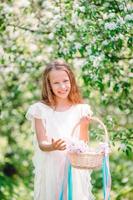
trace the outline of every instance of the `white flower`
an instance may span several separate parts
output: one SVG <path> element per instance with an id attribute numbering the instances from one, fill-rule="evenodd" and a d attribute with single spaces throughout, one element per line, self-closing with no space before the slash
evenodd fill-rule
<path id="1" fill-rule="evenodd" d="M 70 152 L 81 153 L 89 151 L 88 150 L 88 146 L 84 141 L 76 139 L 76 138 L 72 139 L 71 140 L 67 142 L 67 151 Z"/>
<path id="2" fill-rule="evenodd" d="M 120 149 L 122 150 L 126 150 L 126 145 L 123 143 L 120 144 Z"/>
<path id="3" fill-rule="evenodd" d="M 130 61 L 129 59 L 129 64 L 133 64 L 133 59 L 131 59 Z"/>
<path id="4" fill-rule="evenodd" d="M 115 17 L 115 13 L 109 13 L 108 16 L 108 18 L 112 18 Z"/>
<path id="5" fill-rule="evenodd" d="M 92 55 L 89 57 L 90 61 L 92 61 L 96 58 L 94 57 L 96 56 Z"/>
<path id="6" fill-rule="evenodd" d="M 82 45 L 79 43 L 75 43 L 75 47 L 77 50 L 81 48 Z"/>
<path id="7" fill-rule="evenodd" d="M 85 12 L 85 8 L 86 7 L 82 6 L 80 8 L 79 6 L 79 10 L 82 12 Z"/>
<path id="8" fill-rule="evenodd" d="M 102 45 L 106 45 L 104 46 L 108 45 L 109 42 L 106 40 L 105 39 L 102 43 Z"/>
<path id="9" fill-rule="evenodd" d="M 49 34 L 48 37 L 51 41 L 52 40 L 54 39 L 54 33 L 53 32 Z"/>
<path id="10" fill-rule="evenodd" d="M 42 55 L 38 55 L 36 58 L 36 61 L 41 62 L 42 61 L 44 57 Z"/>
<path id="11" fill-rule="evenodd" d="M 47 50 L 45 51 L 49 53 L 53 52 L 53 47 L 51 46 L 49 46 L 45 48 Z"/>
<path id="12" fill-rule="evenodd" d="M 105 20 L 109 18 L 108 17 L 106 13 L 105 12 L 102 16 L 104 21 Z"/>
<path id="13" fill-rule="evenodd" d="M 0 46 L 0 55 L 3 56 L 4 54 L 4 50 L 2 46 Z"/>
<path id="14" fill-rule="evenodd" d="M 7 74 L 14 71 L 14 64 L 13 63 L 11 64 L 4 69 L 4 72 Z"/>
<path id="15" fill-rule="evenodd" d="M 30 1 L 28 0 L 18 0 L 20 1 L 16 1 L 16 5 L 20 8 L 25 8 L 29 6 L 30 5 Z"/>
<path id="16" fill-rule="evenodd" d="M 64 54 L 64 55 L 68 54 L 68 49 L 67 48 L 63 48 L 62 51 Z"/>
<path id="17" fill-rule="evenodd" d="M 88 56 L 89 55 L 93 54 L 92 53 L 91 47 L 92 46 L 88 45 L 85 47 L 87 51 Z"/>
<path id="18" fill-rule="evenodd" d="M 11 47 L 12 51 L 14 51 L 18 48 L 16 47 L 18 46 L 14 45 Z"/>
<path id="19" fill-rule="evenodd" d="M 96 59 L 93 61 L 93 65 L 96 69 L 98 67 L 100 63 L 99 60 Z"/>
<path id="20" fill-rule="evenodd" d="M 71 20 L 74 25 L 76 26 L 78 23 L 78 17 L 77 12 L 76 12 L 72 14 L 72 20 Z"/>
<path id="21" fill-rule="evenodd" d="M 43 8 L 48 9 L 53 9 L 53 5 L 52 4 L 50 1 L 43 1 L 42 6 Z"/>
<path id="22" fill-rule="evenodd" d="M 127 8 L 130 12 L 131 11 L 133 10 L 133 5 L 129 4 L 127 4 Z"/>
<path id="23" fill-rule="evenodd" d="M 76 58 L 73 60 L 74 66 L 76 69 L 80 69 L 85 63 L 85 59 L 81 58 L 83 59 Z"/>
<path id="24" fill-rule="evenodd" d="M 60 12 L 60 8 L 59 7 L 55 7 L 53 11 L 54 14 L 58 14 Z"/>
<path id="25" fill-rule="evenodd" d="M 120 17 L 117 19 L 117 23 L 120 23 L 121 25 L 125 24 L 125 22 L 123 18 L 121 17 Z"/>
<path id="26" fill-rule="evenodd" d="M 13 12 L 13 8 L 6 4 L 4 4 L 3 12 L 4 11 L 6 13 L 12 13 Z"/>
<path id="27" fill-rule="evenodd" d="M 109 23 L 105 23 L 105 30 L 115 30 L 117 28 L 117 24 L 114 22 L 107 22 Z"/>
<path id="28" fill-rule="evenodd" d="M 126 125 L 127 123 L 127 119 L 123 116 L 122 116 L 119 122 L 121 126 L 122 125 Z"/>
<path id="29" fill-rule="evenodd" d="M 75 10 L 79 8 L 79 4 L 75 1 L 74 0 L 73 9 Z"/>
<path id="30" fill-rule="evenodd" d="M 129 14 L 125 16 L 125 21 L 133 21 L 133 13 L 131 14 Z"/>
<path id="31" fill-rule="evenodd" d="M 93 61 L 93 65 L 94 67 L 98 67 L 99 66 L 101 62 L 104 58 L 105 57 L 104 54 L 102 54 L 96 57 L 94 57 Z"/>
<path id="32" fill-rule="evenodd" d="M 71 41 L 69 42 L 74 41 L 75 37 L 75 34 L 73 33 L 74 34 L 68 33 L 67 36 L 68 41 Z"/>
<path id="33" fill-rule="evenodd" d="M 36 44 L 30 43 L 29 46 L 30 51 L 36 51 L 38 49 Z"/>
<path id="34" fill-rule="evenodd" d="M 125 38 L 123 34 L 122 36 L 121 32 L 118 36 L 120 39 L 124 39 Z"/>

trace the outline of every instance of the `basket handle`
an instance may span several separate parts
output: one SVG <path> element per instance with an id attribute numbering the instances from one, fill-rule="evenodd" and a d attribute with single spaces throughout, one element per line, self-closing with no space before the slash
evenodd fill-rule
<path id="1" fill-rule="evenodd" d="M 90 119 L 97 122 L 103 127 L 105 136 L 105 142 L 109 143 L 107 142 L 109 142 L 109 138 L 107 129 L 103 122 L 98 118 L 96 117 L 91 117 L 89 116 Z M 72 134 L 71 135 L 73 136 L 76 128 L 77 128 L 78 125 L 80 125 L 80 120 L 74 127 L 72 131 Z"/>

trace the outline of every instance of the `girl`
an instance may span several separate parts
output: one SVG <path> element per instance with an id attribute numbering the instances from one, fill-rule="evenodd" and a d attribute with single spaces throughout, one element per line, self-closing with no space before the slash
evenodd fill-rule
<path id="1" fill-rule="evenodd" d="M 68 191 L 67 174 L 66 168 L 68 168 L 66 152 L 66 145 L 67 141 L 72 137 L 71 134 L 74 128 L 76 123 L 80 121 L 80 127 L 77 128 L 76 133 L 76 137 L 87 142 L 88 140 L 88 136 L 87 132 L 89 121 L 88 115 L 92 115 L 89 105 L 83 103 L 79 90 L 76 83 L 74 75 L 69 66 L 65 62 L 61 61 L 56 61 L 47 65 L 44 71 L 43 75 L 42 94 L 42 98 L 40 102 L 35 103 L 29 107 L 28 111 L 26 115 L 27 119 L 32 120 L 32 127 L 35 133 L 34 141 L 35 153 L 33 160 L 34 165 L 35 169 L 34 190 L 34 200 L 89 200 L 93 200 L 94 198 L 91 192 L 90 173 L 89 171 L 72 168 L 71 172 L 72 176 L 71 178 L 72 184 L 71 189 L 72 190 Z"/>

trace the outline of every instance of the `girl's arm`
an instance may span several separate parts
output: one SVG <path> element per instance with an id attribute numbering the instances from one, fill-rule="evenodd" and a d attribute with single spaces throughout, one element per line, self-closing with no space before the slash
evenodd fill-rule
<path id="1" fill-rule="evenodd" d="M 65 150 L 66 146 L 63 140 L 61 139 L 56 140 L 56 142 L 53 138 L 51 142 L 52 143 L 49 143 L 47 138 L 46 131 L 43 124 L 41 119 L 39 119 L 35 118 L 35 129 L 38 142 L 39 146 L 39 148 L 43 151 L 48 151 L 61 150 Z"/>
<path id="2" fill-rule="evenodd" d="M 87 117 L 83 117 L 80 121 L 80 139 L 84 141 L 84 142 L 88 142 L 89 140 L 89 135 L 88 128 L 90 121 L 91 120 Z"/>

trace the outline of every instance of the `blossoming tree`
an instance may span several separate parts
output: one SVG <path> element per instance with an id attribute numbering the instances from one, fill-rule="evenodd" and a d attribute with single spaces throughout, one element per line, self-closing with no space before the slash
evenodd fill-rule
<path id="1" fill-rule="evenodd" d="M 0 190 L 0 198 L 7 199 L 11 198 L 11 191 L 14 191 L 15 184 L 21 185 L 18 178 L 25 175 L 31 178 L 31 172 L 27 172 L 29 168 L 29 164 L 28 160 L 31 155 L 29 148 L 29 142 L 24 142 L 30 139 L 24 117 L 28 104 L 37 99 L 40 94 L 37 88 L 40 83 L 40 75 L 46 63 L 52 59 L 60 57 L 63 58 L 73 66 L 84 95 L 93 108 L 95 114 L 104 119 L 109 131 L 112 143 L 117 144 L 118 148 L 124 151 L 131 157 L 132 143 L 133 136 L 132 133 L 132 102 L 133 104 L 131 82 L 133 67 L 133 39 L 132 35 L 133 15 L 133 3 L 129 0 L 76 0 L 72 1 L 68 0 L 51 0 L 47 1 L 39 0 L 5 0 L 0 2 L 0 72 L 0 83 L 2 87 L 1 98 L 1 140 L 1 144 L 3 155 L 0 159 L 4 164 L 0 166 L 3 172 L 0 175 L 2 182 Z M 120 185 L 124 185 L 129 181 L 129 187 L 123 191 L 132 192 L 132 182 L 123 177 Z M 123 192 L 115 187 L 113 188 L 115 192 L 113 198 L 116 199 L 122 199 Z M 12 199 L 23 199 L 28 200 L 26 192 L 19 198 L 19 188 L 17 193 L 12 193 Z M 112 159 L 112 167 L 115 167 L 117 157 Z M 124 168 L 128 167 L 128 173 L 132 174 L 129 162 Z M 23 190 L 29 186 L 29 182 L 24 181 Z M 12 184 L 7 184 L 11 178 L 16 174 L 16 178 L 12 179 Z M 96 187 L 98 192 L 98 184 L 96 181 Z M 113 176 L 117 175 L 114 172 Z M 31 190 L 32 184 L 29 188 Z"/>

